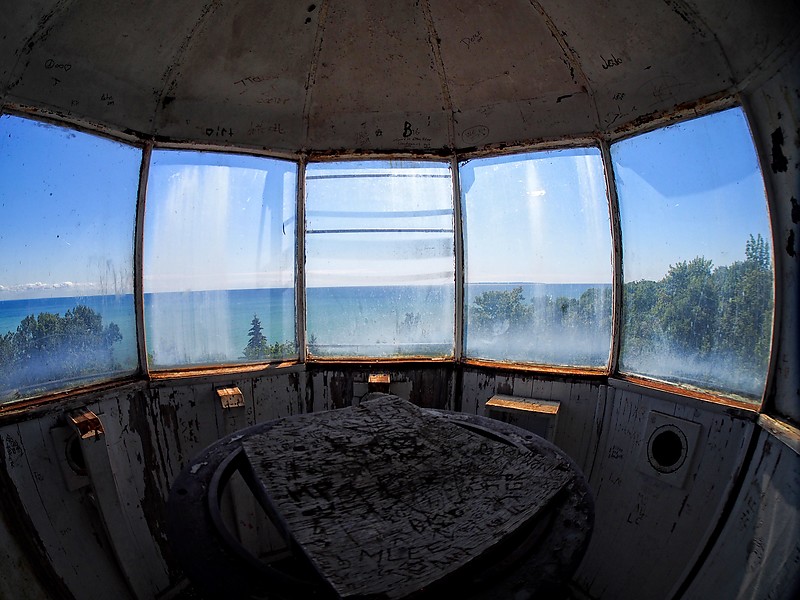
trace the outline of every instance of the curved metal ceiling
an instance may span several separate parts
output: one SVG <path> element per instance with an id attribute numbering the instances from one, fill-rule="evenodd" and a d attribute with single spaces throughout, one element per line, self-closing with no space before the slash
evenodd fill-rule
<path id="1" fill-rule="evenodd" d="M 440 151 L 608 132 L 696 100 L 743 89 L 763 70 L 774 70 L 797 45 L 800 4 L 792 0 L 499 0 L 466 2 L 451 0 L 322 0 L 298 2 L 251 0 L 193 0 L 105 2 L 86 0 L 32 0 L 6 5 L 0 27 L 0 102 L 50 111 L 67 118 L 153 138 L 294 152 L 339 150 Z"/>

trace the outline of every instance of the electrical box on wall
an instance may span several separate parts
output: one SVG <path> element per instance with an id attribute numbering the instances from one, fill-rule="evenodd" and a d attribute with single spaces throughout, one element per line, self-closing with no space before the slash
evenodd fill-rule
<path id="1" fill-rule="evenodd" d="M 549 441 L 554 442 L 560 403 L 556 401 L 528 398 L 496 394 L 486 404 L 486 416 L 517 426 L 532 432 Z"/>

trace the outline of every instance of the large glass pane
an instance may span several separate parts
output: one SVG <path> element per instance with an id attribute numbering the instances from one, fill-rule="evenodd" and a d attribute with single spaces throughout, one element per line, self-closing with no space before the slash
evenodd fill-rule
<path id="1" fill-rule="evenodd" d="M 306 170 L 306 232 L 307 324 L 309 353 L 320 356 L 452 356 L 454 340 L 454 245 L 451 171 L 447 163 L 403 161 L 311 163 Z"/>
<path id="2" fill-rule="evenodd" d="M 619 197 L 623 237 L 624 287 L 624 314 L 621 361 L 621 370 L 671 382 L 734 394 L 756 402 L 763 392 L 770 347 L 773 304 L 772 254 L 767 240 L 771 239 L 764 186 L 749 130 L 742 110 L 735 108 L 627 139 L 612 145 L 612 159 Z"/>
<path id="3" fill-rule="evenodd" d="M 0 402 L 61 390 L 133 372 L 138 366 L 133 294 L 133 236 L 141 150 L 100 137 L 5 114 L 0 119 L 0 318 Z"/>
<path id="4" fill-rule="evenodd" d="M 148 362 L 155 368 L 265 361 L 296 357 L 294 272 L 295 258 L 295 217 L 297 166 L 292 162 L 260 157 L 188 151 L 158 150 L 152 154 L 147 193 L 144 248 L 145 319 Z"/>
<path id="5" fill-rule="evenodd" d="M 601 157 L 598 149 L 581 148 L 471 160 L 460 165 L 465 240 L 466 322 L 465 342 L 467 357 L 494 360 L 583 367 L 604 367 L 608 361 L 610 344 L 612 260 L 607 198 Z"/>

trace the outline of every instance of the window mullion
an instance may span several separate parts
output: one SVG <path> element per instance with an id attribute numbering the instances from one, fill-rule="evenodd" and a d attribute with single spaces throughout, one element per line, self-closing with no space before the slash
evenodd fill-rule
<path id="1" fill-rule="evenodd" d="M 612 241 L 612 269 L 613 267 L 611 342 L 608 366 L 609 374 L 615 374 L 618 370 L 622 328 L 623 267 L 622 234 L 616 185 L 611 162 L 610 147 L 606 140 L 600 140 L 600 148 L 608 199 L 610 228 Z"/>
<path id="2" fill-rule="evenodd" d="M 305 260 L 305 194 L 306 160 L 303 156 L 298 165 L 298 174 L 296 204 L 296 250 L 295 261 L 296 265 L 295 278 L 296 334 L 299 353 L 299 362 L 304 363 L 307 359 L 306 295 Z"/>
<path id="3" fill-rule="evenodd" d="M 451 159 L 451 166 L 453 193 L 454 243 L 455 277 L 455 297 L 454 358 L 456 362 L 461 361 L 464 355 L 464 349 L 463 342 L 464 338 L 465 308 L 464 295 L 465 270 L 464 254 L 463 231 L 460 178 L 458 167 L 458 159 L 455 154 Z"/>
<path id="4" fill-rule="evenodd" d="M 147 360 L 147 354 L 144 313 L 143 268 L 144 238 L 144 224 L 147 186 L 153 143 L 147 143 L 143 149 L 139 178 L 139 182 L 136 212 L 136 220 L 134 232 L 134 302 L 136 325 L 139 368 L 140 372 L 146 375 L 149 371 L 149 366 Z"/>

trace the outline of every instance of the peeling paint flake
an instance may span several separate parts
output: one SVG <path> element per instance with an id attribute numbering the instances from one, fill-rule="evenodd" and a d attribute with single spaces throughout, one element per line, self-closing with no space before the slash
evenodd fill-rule
<path id="1" fill-rule="evenodd" d="M 192 466 L 190 470 L 193 475 L 197 473 L 201 468 L 208 465 L 208 462 L 202 462 L 196 464 Z M 240 439 L 243 436 L 239 436 Z"/>
<path id="2" fill-rule="evenodd" d="M 788 171 L 788 159 L 783 153 L 782 147 L 784 143 L 784 135 L 781 127 L 777 127 L 771 134 L 772 150 L 772 157 L 771 166 L 773 173 L 784 172 Z"/>

